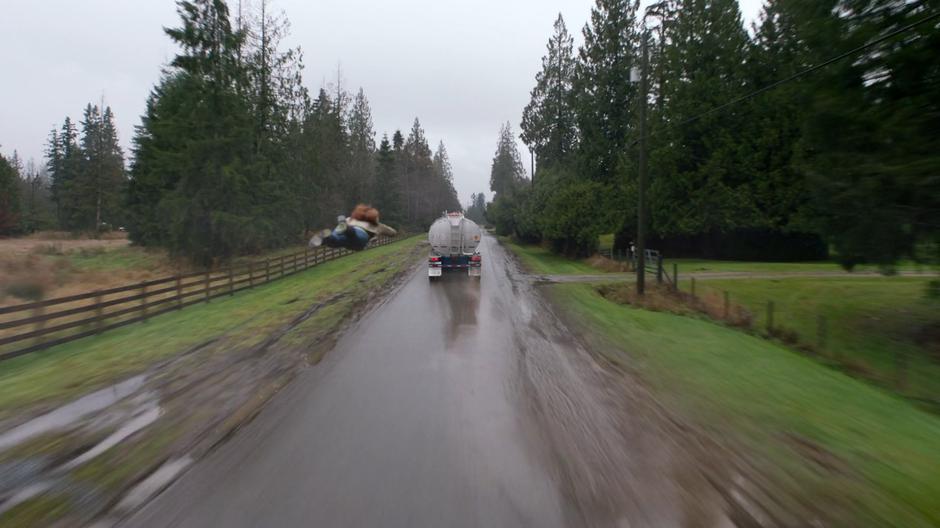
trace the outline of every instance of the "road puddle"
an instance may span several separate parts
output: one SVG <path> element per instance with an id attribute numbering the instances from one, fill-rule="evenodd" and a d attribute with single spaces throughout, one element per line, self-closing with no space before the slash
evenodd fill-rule
<path id="1" fill-rule="evenodd" d="M 65 428 L 75 423 L 93 413 L 98 412 L 132 394 L 142 386 L 145 380 L 145 376 L 139 375 L 107 388 L 97 391 L 78 399 L 55 410 L 35 418 L 0 435 L 0 452 L 36 436 L 52 431 Z"/>
<path id="2" fill-rule="evenodd" d="M 177 459 L 168 461 L 128 492 L 118 505 L 116 510 L 123 511 L 130 511 L 135 509 L 141 505 L 151 497 L 160 491 L 171 482 L 184 470 L 193 462 L 189 456 Z"/>
<path id="3" fill-rule="evenodd" d="M 157 420 L 161 414 L 161 408 L 154 404 L 152 404 L 139 411 L 132 419 L 102 441 L 86 452 L 64 465 L 62 469 L 66 471 L 73 469 L 93 459 L 118 444 L 123 440 Z"/>
<path id="4" fill-rule="evenodd" d="M 68 479 L 69 472 L 93 460 L 158 420 L 163 413 L 157 393 L 149 391 L 134 395 L 144 385 L 145 377 L 141 375 L 90 394 L 42 415 L 0 435 L 0 451 L 14 447 L 40 435 L 71 428 L 79 424 L 80 435 L 92 435 L 114 430 L 109 435 L 70 460 L 60 464 L 53 463 L 50 458 L 39 457 L 35 464 L 26 464 L 30 459 L 16 460 L 5 463 L 12 468 L 20 468 L 20 474 L 14 479 L 0 478 L 0 515 L 25 502 L 45 493 L 63 490 L 74 484 Z M 75 429 L 67 434 L 75 434 Z M 169 471 L 163 467 L 160 471 Z"/>

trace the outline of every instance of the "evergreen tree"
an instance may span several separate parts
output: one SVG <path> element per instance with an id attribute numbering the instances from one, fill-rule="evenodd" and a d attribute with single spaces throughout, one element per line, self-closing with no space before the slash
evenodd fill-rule
<path id="1" fill-rule="evenodd" d="M 395 150 L 385 133 L 379 146 L 376 156 L 375 197 L 373 201 L 374 206 L 379 210 L 384 223 L 392 225 L 398 225 L 404 220 L 401 188 Z M 398 138 L 401 138 L 400 133 L 396 132 Z"/>
<path id="2" fill-rule="evenodd" d="M 443 141 L 440 141 L 433 158 L 433 192 L 429 194 L 433 200 L 430 212 L 433 214 L 435 210 L 446 211 L 460 211 L 462 210 L 457 193 L 453 185 L 453 170 Z"/>
<path id="3" fill-rule="evenodd" d="M 76 199 L 77 195 L 73 192 L 82 169 L 83 154 L 78 143 L 78 130 L 70 118 L 66 117 L 58 135 L 57 151 L 49 158 L 50 168 L 55 168 L 51 174 L 59 227 L 70 231 L 79 227 L 76 223 L 79 206 Z M 52 162 L 56 152 L 59 156 L 58 161 Z"/>
<path id="4" fill-rule="evenodd" d="M 72 229 L 84 229 L 99 232 L 104 224 L 111 225 L 121 220 L 121 197 L 124 191 L 124 177 L 123 154 L 118 142 L 117 133 L 113 121 L 113 113 L 107 107 L 103 115 L 98 107 L 88 104 L 85 109 L 82 124 L 81 151 L 82 155 L 79 171 L 72 180 L 67 190 L 72 207 L 70 223 Z"/>
<path id="5" fill-rule="evenodd" d="M 252 120 L 249 106 L 241 95 L 246 76 L 239 62 L 239 51 L 244 41 L 244 33 L 232 28 L 226 3 L 221 0 L 179 1 L 180 27 L 165 30 L 169 37 L 182 49 L 171 63 L 186 85 L 186 95 L 179 109 L 187 126 L 174 130 L 184 141 L 181 151 L 171 153 L 172 159 L 164 159 L 178 172 L 179 178 L 174 189 L 161 200 L 169 225 L 167 240 L 172 251 L 187 255 L 197 262 L 208 265 L 216 258 L 227 258 L 248 245 L 256 244 L 260 228 L 251 216 L 251 187 L 246 169 L 252 149 Z"/>
<path id="6" fill-rule="evenodd" d="M 654 230 L 661 235 L 684 235 L 725 231 L 759 224 L 760 217 L 750 192 L 749 170 L 741 165 L 739 134 L 748 115 L 733 111 L 713 113 L 688 122 L 702 113 L 743 94 L 746 87 L 742 72 L 748 39 L 743 27 L 736 0 L 678 0 L 663 24 L 666 46 L 661 52 L 664 81 L 657 95 L 662 101 L 653 117 L 655 146 L 649 166 L 655 167 L 651 192 L 652 204 L 670 204 L 666 207 L 651 207 Z"/>
<path id="7" fill-rule="evenodd" d="M 579 59 L 576 66 L 575 83 L 577 126 L 580 132 L 579 153 L 581 172 L 590 179 L 615 186 L 620 179 L 622 160 L 630 137 L 635 137 L 632 116 L 636 107 L 636 88 L 630 81 L 630 72 L 636 61 L 639 38 L 636 27 L 637 0 L 596 0 L 589 22 L 583 30 L 584 42 L 579 51 Z"/>
<path id="8" fill-rule="evenodd" d="M 25 170 L 21 173 L 18 188 L 20 203 L 19 232 L 30 233 L 54 227 L 52 203 L 50 197 L 49 183 L 44 171 L 37 167 L 36 163 L 32 159 L 25 165 Z"/>
<path id="9" fill-rule="evenodd" d="M 307 212 L 305 226 L 309 230 L 333 221 L 337 215 L 348 211 L 347 200 L 354 192 L 348 182 L 344 178 L 348 165 L 347 137 L 341 110 L 330 97 L 325 89 L 321 89 L 305 119 L 304 130 L 307 161 L 302 192 L 306 194 L 305 205 Z M 322 206 L 318 211 L 310 210 L 310 205 L 316 203 Z"/>
<path id="10" fill-rule="evenodd" d="M 180 160 L 189 148 L 186 135 L 176 133 L 180 129 L 186 127 L 187 114 L 190 95 L 189 90 L 194 83 L 191 77 L 180 72 L 173 72 L 165 76 L 148 97 L 145 113 L 133 139 L 133 162 L 131 166 L 127 197 L 127 208 L 129 215 L 127 224 L 129 237 L 135 243 L 147 246 L 170 246 L 169 204 L 182 177 L 183 167 Z"/>
<path id="11" fill-rule="evenodd" d="M 485 223 L 486 219 L 486 200 L 485 195 L 482 191 L 481 193 L 473 193 L 471 196 L 471 200 L 466 209 L 465 213 L 466 217 L 481 225 Z"/>
<path id="12" fill-rule="evenodd" d="M 351 192 L 347 197 L 346 203 L 350 208 L 360 202 L 374 203 L 375 195 L 375 133 L 373 127 L 371 108 L 361 87 L 354 99 L 349 113 L 348 122 L 350 155 L 349 178 L 351 185 Z"/>
<path id="13" fill-rule="evenodd" d="M 498 195 L 512 196 L 526 179 L 525 172 L 510 124 L 506 122 L 500 129 L 498 141 L 491 168 L 490 185 L 490 190 Z"/>
<path id="14" fill-rule="evenodd" d="M 562 15 L 560 13 L 554 25 L 554 33 L 547 45 L 547 55 L 542 58 L 542 70 L 536 76 L 536 84 L 531 93 L 531 102 L 523 109 L 521 139 L 534 150 L 538 158 L 540 166 L 549 166 L 568 161 L 577 143 L 576 117 L 573 106 L 572 93 L 575 69 L 575 60 L 573 52 L 573 40 L 567 31 Z"/>
<path id="15" fill-rule="evenodd" d="M 415 118 L 410 132 L 403 146 L 403 159 L 405 190 L 408 220 L 409 224 L 413 226 L 423 226 L 430 223 L 441 211 L 432 211 L 430 200 L 425 198 L 426 193 L 433 190 L 433 166 L 432 153 L 419 120 Z"/>
<path id="16" fill-rule="evenodd" d="M 20 216 L 20 201 L 18 181 L 19 175 L 15 165 L 0 153 L 0 236 L 9 236 L 17 232 L 19 226 Z"/>
<path id="17" fill-rule="evenodd" d="M 940 181 L 936 176 L 940 170 L 940 89 L 940 65 L 936 59 L 940 32 L 935 24 L 923 24 L 901 37 L 883 42 L 852 59 L 829 66 L 811 86 L 813 98 L 801 145 L 801 167 L 807 173 L 821 227 L 831 239 L 841 263 L 850 268 L 858 263 L 873 262 L 888 267 L 905 255 L 933 262 L 940 260 Z M 822 26 L 839 28 L 829 34 L 842 36 L 827 48 L 830 55 L 860 46 L 890 31 L 922 19 L 931 10 L 927 1 L 849 0 L 839 3 L 838 20 L 820 17 Z"/>
<path id="18" fill-rule="evenodd" d="M 489 221 L 494 224 L 498 233 L 504 235 L 515 234 L 521 217 L 526 210 L 524 206 L 528 188 L 526 176 L 510 125 L 506 123 L 501 127 L 496 150 L 491 167 L 490 188 L 495 194 L 494 199 L 487 212 Z"/>

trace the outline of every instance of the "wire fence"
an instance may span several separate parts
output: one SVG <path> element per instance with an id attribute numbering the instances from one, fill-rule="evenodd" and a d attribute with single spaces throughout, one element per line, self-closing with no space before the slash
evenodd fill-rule
<path id="1" fill-rule="evenodd" d="M 291 275 L 318 265 L 354 253 L 345 249 L 321 247 L 225 268 L 218 270 L 180 274 L 107 289 L 0 308 L 0 361 L 6 360 L 131 324 L 145 321 L 152 317 L 199 303 L 207 303 L 216 297 L 227 296 Z M 395 240 L 387 237 L 376 237 L 367 247 L 372 248 L 390 244 Z"/>
<path id="2" fill-rule="evenodd" d="M 900 345 L 887 347 L 882 351 L 861 351 L 853 344 L 856 340 L 847 335 L 845 316 L 839 313 L 832 314 L 812 307 L 768 298 L 762 301 L 751 295 L 742 296 L 722 287 L 717 287 L 691 276 L 681 287 L 673 286 L 672 290 L 687 300 L 686 304 L 715 320 L 750 331 L 758 335 L 778 341 L 799 352 L 827 363 L 854 377 L 864 379 L 925 404 L 936 412 L 940 410 L 940 395 L 936 390 L 940 386 L 933 377 L 939 371 L 933 361 Z"/>

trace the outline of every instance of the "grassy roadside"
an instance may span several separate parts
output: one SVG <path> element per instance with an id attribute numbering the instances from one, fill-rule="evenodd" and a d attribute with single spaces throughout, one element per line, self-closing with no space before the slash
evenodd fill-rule
<path id="1" fill-rule="evenodd" d="M 408 262 L 403 262 L 422 241 L 419 236 L 403 241 L 332 261 L 256 289 L 156 317 L 146 322 L 125 327 L 100 335 L 58 346 L 48 350 L 0 363 L 0 419 L 37 403 L 61 401 L 142 371 L 152 364 L 219 336 L 248 345 L 260 341 L 272 330 L 291 320 L 302 308 L 330 298 L 340 292 L 367 287 L 364 279 L 369 278 L 369 284 L 389 278 Z M 347 314 L 334 310 L 325 310 L 313 320 L 304 324 L 334 324 Z M 321 317 L 333 317 L 333 321 L 320 321 Z"/>
<path id="2" fill-rule="evenodd" d="M 779 335 L 786 334 L 795 342 L 812 346 L 816 352 L 843 365 L 858 376 L 917 400 L 940 402 L 940 302 L 927 298 L 924 294 L 930 278 L 907 277 L 847 278 L 832 277 L 828 278 L 790 278 L 775 280 L 720 280 L 699 282 L 698 289 L 701 295 L 720 296 L 722 291 L 728 291 L 732 302 L 745 307 L 753 314 L 755 328 L 765 330 L 767 322 L 767 301 L 774 301 L 774 325 Z M 820 317 L 824 318 L 821 334 Z"/>
<path id="3" fill-rule="evenodd" d="M 559 274 L 593 274 L 604 273 L 601 269 L 591 266 L 588 262 L 581 260 L 574 260 L 556 254 L 543 247 L 532 245 L 521 245 L 504 238 L 500 238 L 501 243 L 511 248 L 514 253 L 521 259 L 525 267 L 535 273 L 552 275 Z"/>
<path id="4" fill-rule="evenodd" d="M 680 277 L 685 273 L 708 272 L 744 272 L 767 273 L 805 272 L 843 272 L 847 271 L 834 261 L 788 262 L 764 262 L 694 259 L 671 259 L 666 257 L 663 264 L 671 271 L 673 263 L 678 265 Z M 896 267 L 896 271 L 918 271 L 927 272 L 932 270 L 928 267 L 912 262 L 901 262 Z M 861 265 L 852 270 L 858 272 L 879 272 L 879 267 L 871 265 Z"/>
<path id="5" fill-rule="evenodd" d="M 940 522 L 940 472 L 935 471 L 940 465 L 940 418 L 923 411 L 906 401 L 819 364 L 777 344 L 703 319 L 648 311 L 607 301 L 588 284 L 564 284 L 545 287 L 554 301 L 593 335 L 602 336 L 617 348 L 604 347 L 611 360 L 640 373 L 667 407 L 741 454 L 765 476 L 780 495 L 814 507 L 816 513 L 838 526 L 934 526 Z"/>

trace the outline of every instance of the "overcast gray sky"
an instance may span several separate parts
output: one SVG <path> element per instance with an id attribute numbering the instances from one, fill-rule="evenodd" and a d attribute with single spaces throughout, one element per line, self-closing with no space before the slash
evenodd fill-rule
<path id="1" fill-rule="evenodd" d="M 516 132 L 557 13 L 561 13 L 579 45 L 581 28 L 588 19 L 593 0 L 273 0 L 274 7 L 285 11 L 292 24 L 291 46 L 301 45 L 305 55 L 305 82 L 312 91 L 334 80 L 339 65 L 350 92 L 362 87 L 371 103 L 377 135 L 400 128 L 406 133 L 416 115 L 421 120 L 433 148 L 442 139 L 449 152 L 461 201 L 467 203 L 472 192 L 488 191 L 489 170 L 500 124 L 510 120 Z M 149 91 L 176 50 L 161 28 L 178 24 L 174 0 L 12 0 L 4 2 L 0 46 L 2 79 L 0 83 L 0 152 L 7 156 L 17 149 L 22 157 L 40 162 L 47 133 L 68 115 L 77 121 L 85 104 L 103 99 L 115 112 L 123 146 L 128 147 Z M 762 0 L 740 0 L 746 21 L 755 19 Z"/>

